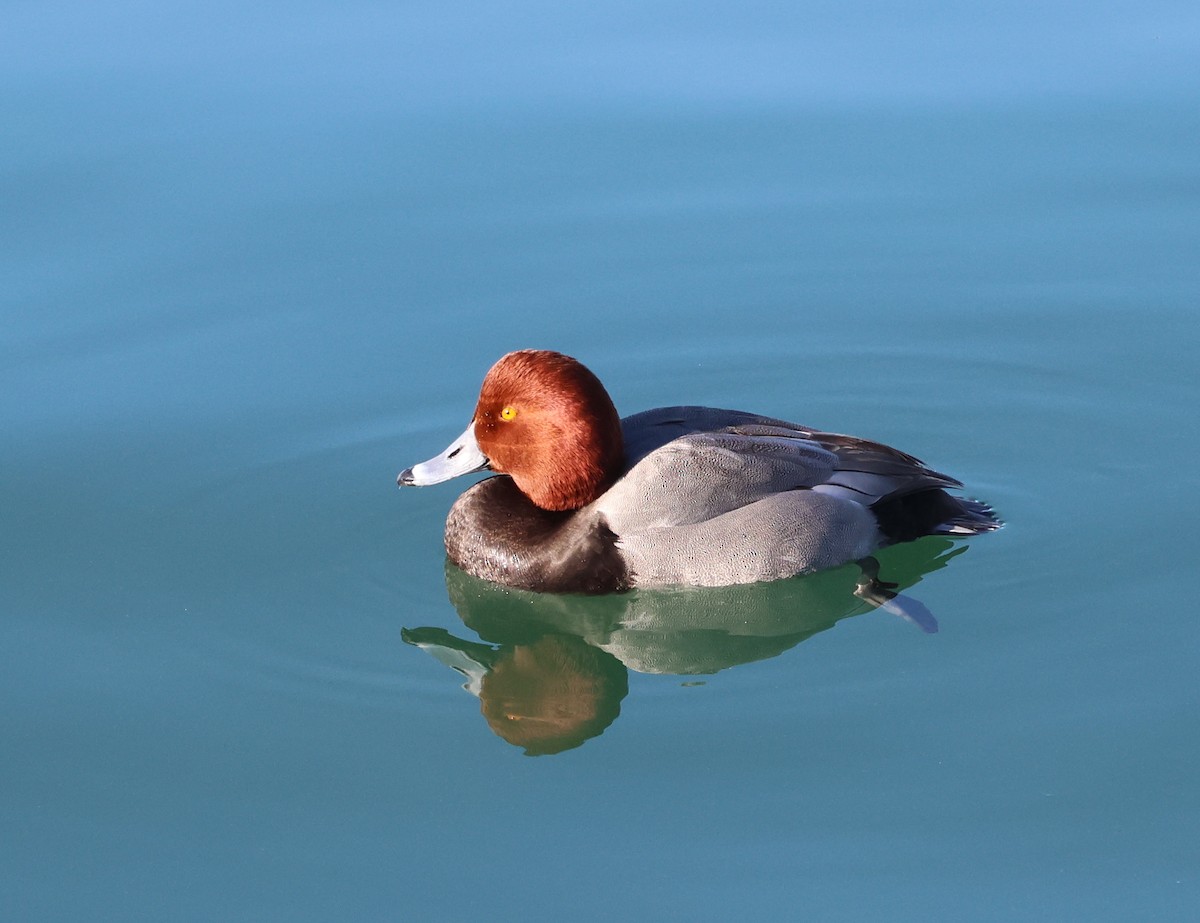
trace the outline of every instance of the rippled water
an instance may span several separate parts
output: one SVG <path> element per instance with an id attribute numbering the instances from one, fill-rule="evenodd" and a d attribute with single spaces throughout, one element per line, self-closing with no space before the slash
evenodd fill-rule
<path id="1" fill-rule="evenodd" d="M 4 331 L 0 333 L 1 517 L 0 906 L 7 919 L 699 918 L 808 913 L 824 919 L 1191 919 L 1200 900 L 1192 528 L 1197 516 L 1200 181 L 1196 11 L 1186 4 L 960 10 L 640 5 L 445 9 L 419 6 L 241 7 L 16 5 L 3 44 Z M 850 568 L 768 586 L 581 599 L 503 593 L 445 567 L 440 529 L 461 484 L 396 492 L 395 472 L 441 448 L 466 425 L 483 372 L 502 352 L 528 345 L 576 354 L 605 381 L 622 413 L 682 402 L 744 408 L 892 443 L 959 477 L 1006 518 L 1006 529 L 962 544 L 930 539 L 883 552 L 882 571 L 932 612 L 936 633 L 860 603 Z M 490 704 L 517 699 L 565 736 L 521 737 Z"/>

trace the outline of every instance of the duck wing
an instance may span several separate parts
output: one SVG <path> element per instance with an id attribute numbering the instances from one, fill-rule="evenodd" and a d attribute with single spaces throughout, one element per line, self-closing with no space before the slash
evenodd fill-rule
<path id="1" fill-rule="evenodd" d="M 594 509 L 605 516 L 610 528 L 620 535 L 641 530 L 700 523 L 774 495 L 827 483 L 836 471 L 837 456 L 815 442 L 785 430 L 745 433 L 732 428 L 715 432 L 690 434 L 678 437 L 644 456 L 611 488 L 593 504 Z"/>
<path id="2" fill-rule="evenodd" d="M 781 427 L 799 434 L 809 432 L 805 428 L 777 419 L 741 411 L 695 406 L 674 406 L 651 409 L 622 419 L 621 423 L 627 463 L 630 468 L 652 451 L 682 436 L 698 433 L 715 432 L 732 427 L 760 424 Z"/>
<path id="3" fill-rule="evenodd" d="M 826 493 L 855 501 L 867 506 L 873 506 L 879 502 L 922 491 L 938 488 L 961 488 L 961 481 L 930 468 L 918 458 L 884 444 L 848 435 L 811 431 L 810 438 L 836 455 L 838 459 L 836 471 L 827 482 L 814 488 Z"/>
<path id="4" fill-rule="evenodd" d="M 596 504 L 618 535 L 629 530 L 702 522 L 775 494 L 798 489 L 810 489 L 866 507 L 920 491 L 961 486 L 958 480 L 933 470 L 913 456 L 884 444 L 856 437 L 819 431 L 786 421 L 740 411 L 703 407 L 679 406 L 647 411 L 622 420 L 629 470 Z"/>

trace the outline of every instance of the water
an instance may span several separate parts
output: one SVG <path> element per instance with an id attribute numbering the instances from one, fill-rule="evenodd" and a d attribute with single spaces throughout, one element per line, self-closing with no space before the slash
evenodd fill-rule
<path id="1" fill-rule="evenodd" d="M 3 35 L 3 332 L 0 336 L 1 649 L 0 912 L 9 919 L 309 919 L 814 916 L 827 919 L 1193 919 L 1200 899 L 1192 528 L 1197 516 L 1200 199 L 1197 12 L 1183 3 L 999 9 L 640 5 L 495 7 L 10 5 Z M 483 372 L 502 352 L 527 345 L 574 353 L 602 377 L 622 413 L 683 401 L 744 408 L 891 442 L 960 477 L 1008 520 L 1004 531 L 949 548 L 928 541 L 888 551 L 881 564 L 937 617 L 938 633 L 852 604 L 845 572 L 740 591 L 524 602 L 446 573 L 439 536 L 459 484 L 397 493 L 395 472 L 441 448 L 465 426 Z M 467 684 L 556 650 L 596 680 L 598 719 L 563 752 L 533 757 L 493 732 Z"/>

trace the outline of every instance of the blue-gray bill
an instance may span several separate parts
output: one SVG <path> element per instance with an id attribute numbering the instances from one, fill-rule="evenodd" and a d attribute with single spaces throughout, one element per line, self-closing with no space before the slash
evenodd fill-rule
<path id="1" fill-rule="evenodd" d="M 451 443 L 449 447 L 435 457 L 406 469 L 400 473 L 397 479 L 398 486 L 428 486 L 444 482 L 458 476 L 486 469 L 490 463 L 479 447 L 474 436 L 474 420 L 462 435 Z"/>

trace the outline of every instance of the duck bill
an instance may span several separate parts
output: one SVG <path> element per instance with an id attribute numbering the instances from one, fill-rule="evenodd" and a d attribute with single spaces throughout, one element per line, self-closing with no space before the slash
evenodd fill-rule
<path id="1" fill-rule="evenodd" d="M 472 421 L 463 434 L 439 455 L 402 471 L 397 480 L 398 486 L 427 486 L 437 484 L 461 475 L 472 473 L 488 468 L 489 461 L 479 448 L 474 433 L 474 422 Z"/>

